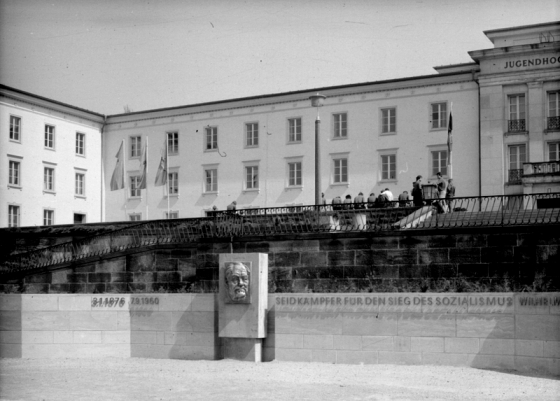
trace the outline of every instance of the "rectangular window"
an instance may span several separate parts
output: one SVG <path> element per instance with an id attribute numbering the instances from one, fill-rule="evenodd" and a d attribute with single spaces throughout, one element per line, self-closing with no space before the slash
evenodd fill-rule
<path id="1" fill-rule="evenodd" d="M 300 162 L 290 162 L 292 163 L 288 163 L 289 177 L 289 186 L 302 186 L 302 163 Z"/>
<path id="2" fill-rule="evenodd" d="M 218 150 L 218 146 L 217 127 L 206 127 L 205 130 L 205 150 L 209 151 L 210 150 Z"/>
<path id="3" fill-rule="evenodd" d="M 259 142 L 258 139 L 258 123 L 248 123 L 245 125 L 246 129 L 246 146 L 249 147 L 257 147 Z"/>
<path id="4" fill-rule="evenodd" d="M 522 182 L 523 164 L 526 160 L 526 144 L 520 145 L 512 145 L 508 147 L 509 159 L 508 183 L 512 184 L 519 184 Z"/>
<path id="5" fill-rule="evenodd" d="M 85 155 L 85 134 L 81 133 L 76 133 L 76 154 L 79 155 Z"/>
<path id="6" fill-rule="evenodd" d="M 178 195 L 179 193 L 179 189 L 178 182 L 179 184 L 178 177 L 178 172 L 172 172 L 168 174 L 168 194 L 171 195 Z"/>
<path id="7" fill-rule="evenodd" d="M 75 195 L 80 196 L 84 196 L 85 194 L 85 174 L 81 173 L 76 173 L 75 176 Z"/>
<path id="8" fill-rule="evenodd" d="M 431 104 L 431 124 L 432 129 L 439 129 L 447 127 L 447 104 L 444 102 L 440 103 L 435 103 Z"/>
<path id="9" fill-rule="evenodd" d="M 44 144 L 45 148 L 52 149 L 54 149 L 55 143 L 55 127 L 50 125 L 45 125 L 45 129 Z"/>
<path id="10" fill-rule="evenodd" d="M 20 169 L 21 165 L 20 162 L 12 161 L 10 159 L 9 164 L 9 185 L 18 186 L 22 185 L 21 184 L 20 177 Z"/>
<path id="11" fill-rule="evenodd" d="M 508 97 L 509 114 L 508 127 L 508 132 L 524 131 L 526 130 L 525 113 L 525 95 L 513 95 Z"/>
<path id="12" fill-rule="evenodd" d="M 443 151 L 431 151 L 432 159 L 432 168 L 431 175 L 434 176 L 440 171 L 443 176 L 447 176 L 447 161 L 448 157 L 447 155 L 447 151 L 443 150 Z"/>
<path id="13" fill-rule="evenodd" d="M 389 108 L 387 109 L 383 109 L 381 110 L 382 114 L 382 133 L 395 133 L 396 131 L 396 109 L 394 108 Z"/>
<path id="14" fill-rule="evenodd" d="M 9 205 L 8 208 L 8 227 L 19 227 L 20 225 L 20 206 L 13 205 Z"/>
<path id="15" fill-rule="evenodd" d="M 178 219 L 179 217 L 179 211 L 168 211 L 170 212 L 165 212 L 165 218 L 168 219 Z"/>
<path id="16" fill-rule="evenodd" d="M 171 155 L 175 155 L 179 153 L 179 141 L 178 132 L 168 132 L 167 134 L 167 138 L 168 154 Z"/>
<path id="17" fill-rule="evenodd" d="M 334 164 L 334 169 L 333 182 L 336 183 L 347 183 L 348 181 L 348 159 L 344 158 L 339 158 L 341 159 L 335 159 L 333 160 Z"/>
<path id="18" fill-rule="evenodd" d="M 55 172 L 54 168 L 45 167 L 44 170 L 44 190 L 52 192 L 55 188 L 54 176 Z"/>
<path id="19" fill-rule="evenodd" d="M 141 156 L 142 140 L 141 136 L 133 136 L 135 137 L 130 137 L 130 157 L 132 158 Z"/>
<path id="20" fill-rule="evenodd" d="M 10 140 L 20 142 L 21 119 L 20 117 L 12 116 L 10 116 L 10 129 L 9 138 Z"/>
<path id="21" fill-rule="evenodd" d="M 86 215 L 84 214 L 78 213 L 74 213 L 74 219 L 73 217 L 74 224 L 82 224 L 86 223 Z"/>
<path id="22" fill-rule="evenodd" d="M 552 130 L 560 130 L 560 92 L 549 92 L 548 95 L 548 114 L 547 129 Z"/>
<path id="23" fill-rule="evenodd" d="M 132 221 L 140 221 L 142 220 L 141 216 L 142 217 L 141 213 L 132 213 L 130 214 L 129 215 L 129 220 Z"/>
<path id="24" fill-rule="evenodd" d="M 392 180 L 396 179 L 396 155 L 381 155 L 381 170 L 382 174 L 381 180 Z"/>
<path id="25" fill-rule="evenodd" d="M 301 142 L 302 138 L 302 133 L 301 118 L 291 118 L 293 119 L 288 119 L 289 135 L 289 141 L 290 143 Z"/>
<path id="26" fill-rule="evenodd" d="M 217 192 L 218 190 L 218 182 L 217 169 L 206 169 L 205 172 L 205 192 Z"/>
<path id="27" fill-rule="evenodd" d="M 246 178 L 245 183 L 245 188 L 248 190 L 254 189 L 258 189 L 259 187 L 258 172 L 258 166 L 246 166 L 245 169 L 245 173 Z"/>
<path id="28" fill-rule="evenodd" d="M 43 225 L 46 226 L 53 225 L 54 223 L 54 212 L 55 211 L 46 209 L 44 210 L 43 219 Z"/>
<path id="29" fill-rule="evenodd" d="M 334 114 L 333 116 L 334 134 L 334 138 L 346 138 L 347 136 L 347 113 L 341 113 L 337 114 Z"/>
<path id="30" fill-rule="evenodd" d="M 560 161 L 560 145 L 559 141 L 554 143 L 549 143 L 548 146 L 548 160 L 551 161 Z"/>
<path id="31" fill-rule="evenodd" d="M 140 187 L 141 181 L 141 176 L 130 176 L 130 197 L 140 197 L 141 195 L 141 191 Z"/>

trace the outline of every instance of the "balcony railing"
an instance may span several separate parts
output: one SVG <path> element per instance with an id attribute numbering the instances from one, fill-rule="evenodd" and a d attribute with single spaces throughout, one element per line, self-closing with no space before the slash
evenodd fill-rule
<path id="1" fill-rule="evenodd" d="M 556 117 L 548 117 L 547 120 L 547 129 L 550 130 L 560 130 L 560 117 L 558 116 L 554 116 Z"/>
<path id="2" fill-rule="evenodd" d="M 550 161 L 548 162 L 526 163 L 523 164 L 523 177 L 535 175 L 541 175 L 556 174 L 560 173 L 560 161 Z"/>
<path id="3" fill-rule="evenodd" d="M 523 169 L 511 169 L 509 170 L 508 171 L 508 183 L 511 184 L 520 184 L 522 183 Z"/>
<path id="4" fill-rule="evenodd" d="M 508 123 L 508 132 L 522 132 L 526 131 L 526 120 L 524 119 L 520 119 L 516 120 L 509 120 Z"/>
<path id="5" fill-rule="evenodd" d="M 536 224 L 560 224 L 560 192 L 528 195 L 475 197 L 455 198 L 451 200 L 436 200 L 427 202 L 423 207 L 414 207 L 394 201 L 382 207 L 371 205 L 360 205 L 366 208 L 356 208 L 351 204 L 335 208 L 331 205 L 282 207 L 211 212 L 212 217 L 168 220 L 153 220 L 95 236 L 13 255 L 0 262 L 0 275 L 36 269 L 44 269 L 50 266 L 70 264 L 89 258 L 96 259 L 105 255 L 151 246 L 167 244 L 194 244 L 203 239 L 222 238 L 230 240 L 241 237 L 278 236 L 292 236 L 305 233 L 375 232 L 409 229 L 434 229 L 464 227 L 527 225 Z M 9 229 L 4 229 L 7 235 L 16 235 Z"/>

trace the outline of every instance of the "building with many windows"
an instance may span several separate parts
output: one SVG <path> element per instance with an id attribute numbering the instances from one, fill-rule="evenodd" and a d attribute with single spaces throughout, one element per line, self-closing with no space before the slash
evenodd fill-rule
<path id="1" fill-rule="evenodd" d="M 307 90 L 107 116 L 103 116 L 2 86 L 0 104 L 1 119 L 0 162 L 3 167 L 0 179 L 0 226 L 198 217 L 214 206 L 222 210 L 234 200 L 239 208 L 271 207 L 314 203 L 315 119 L 320 118 L 321 189 L 328 201 L 338 196 L 375 193 L 389 187 L 395 195 L 410 190 L 417 175 L 423 175 L 425 183 L 434 179 L 438 171 L 448 178 L 452 173 L 458 196 L 560 192 L 559 152 L 560 136 L 560 22 L 485 31 L 494 48 L 469 52 L 474 62 L 435 68 L 437 73 L 432 75 Z M 451 111 L 453 117 L 451 171 L 449 167 L 448 126 Z M 323 107 L 313 108 L 309 98 L 319 92 L 326 97 Z"/>
<path id="2" fill-rule="evenodd" d="M 102 167 L 102 137 L 101 132 L 104 121 L 103 115 L 14 89 L 2 86 L 0 101 L 0 227 L 44 225 L 93 222 L 100 222 L 103 218 L 101 189 Z"/>

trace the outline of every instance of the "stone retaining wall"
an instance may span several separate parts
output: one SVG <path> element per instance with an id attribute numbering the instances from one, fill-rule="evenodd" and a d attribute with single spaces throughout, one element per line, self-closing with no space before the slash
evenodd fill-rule
<path id="1" fill-rule="evenodd" d="M 509 284 L 520 288 L 546 282 L 549 290 L 560 290 L 560 261 L 558 229 L 555 225 L 538 227 L 460 229 L 440 231 L 404 231 L 393 233 L 364 233 L 308 234 L 286 238 L 237 238 L 232 242 L 206 241 L 190 244 L 156 247 L 112 254 L 70 264 L 52 271 L 27 273 L 10 281 L 16 284 L 0 283 L 0 291 L 12 292 L 14 285 L 28 293 L 119 293 L 192 290 L 193 283 L 196 291 L 215 292 L 218 273 L 218 254 L 225 253 L 261 252 L 269 255 L 269 292 L 335 292 L 382 291 L 379 286 L 389 282 L 411 291 L 410 283 L 417 284 L 426 279 L 435 280 L 441 279 L 454 280 L 459 278 L 493 286 L 492 290 L 504 284 L 502 291 L 515 290 Z M 544 290 L 542 285 L 532 290 Z"/>
<path id="2" fill-rule="evenodd" d="M 471 293 L 399 293 L 311 294 L 269 294 L 268 331 L 264 344 L 264 360 L 340 363 L 431 364 L 539 372 L 560 375 L 560 293 Z M 221 359 L 221 341 L 217 336 L 217 295 L 213 294 L 150 294 L 30 295 L 0 295 L 0 357 L 27 358 L 88 357 L 134 357 L 188 359 Z"/>

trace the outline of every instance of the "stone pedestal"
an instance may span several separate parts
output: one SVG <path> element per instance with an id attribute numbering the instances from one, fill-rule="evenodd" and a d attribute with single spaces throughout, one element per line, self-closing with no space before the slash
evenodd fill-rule
<path id="1" fill-rule="evenodd" d="M 266 316 L 268 296 L 268 255 L 257 253 L 240 253 L 236 254 L 219 254 L 219 335 L 222 339 L 223 358 L 257 362 L 262 361 L 262 339 L 266 337 Z"/>

